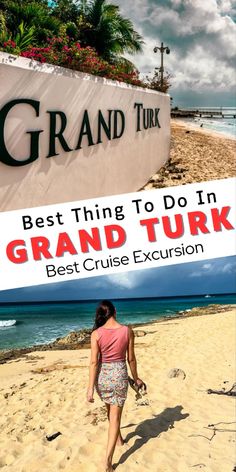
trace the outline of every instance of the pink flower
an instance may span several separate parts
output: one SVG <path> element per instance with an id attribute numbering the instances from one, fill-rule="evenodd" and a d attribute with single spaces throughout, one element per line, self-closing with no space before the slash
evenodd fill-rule
<path id="1" fill-rule="evenodd" d="M 10 39 L 9 40 L 3 43 L 4 48 L 5 47 L 10 46 L 13 48 L 14 48 L 16 47 L 16 43 Z"/>

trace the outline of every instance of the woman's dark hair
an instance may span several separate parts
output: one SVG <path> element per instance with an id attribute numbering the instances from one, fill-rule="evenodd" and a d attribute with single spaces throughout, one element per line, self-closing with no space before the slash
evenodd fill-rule
<path id="1" fill-rule="evenodd" d="M 93 331 L 94 330 L 104 325 L 109 318 L 115 315 L 116 310 L 112 302 L 108 300 L 102 300 L 104 301 L 100 302 L 96 310 L 95 322 L 93 327 Z"/>

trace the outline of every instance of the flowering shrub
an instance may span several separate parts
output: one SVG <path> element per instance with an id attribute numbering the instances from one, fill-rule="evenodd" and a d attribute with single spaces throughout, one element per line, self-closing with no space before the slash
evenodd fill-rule
<path id="1" fill-rule="evenodd" d="M 87 73 L 104 77 L 114 80 L 120 81 L 135 85 L 143 86 L 143 83 L 139 79 L 137 71 L 127 72 L 124 64 L 117 64 L 113 65 L 99 57 L 95 49 L 89 46 L 82 48 L 78 42 L 71 42 L 68 36 L 63 38 L 61 37 L 48 38 L 46 47 L 30 47 L 26 50 L 20 52 L 16 51 L 14 42 L 10 40 L 3 44 L 3 49 L 7 52 L 18 53 L 22 56 L 27 58 L 36 60 L 42 63 L 46 62 L 50 63 Z"/>
<path id="2" fill-rule="evenodd" d="M 12 40 L 10 39 L 6 41 L 3 44 L 3 48 L 5 51 L 10 53 L 14 52 L 16 48 L 16 43 Z"/>

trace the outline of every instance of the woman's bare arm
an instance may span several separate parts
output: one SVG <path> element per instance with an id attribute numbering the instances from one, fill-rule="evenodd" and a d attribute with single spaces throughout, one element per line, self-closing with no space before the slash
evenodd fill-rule
<path id="1" fill-rule="evenodd" d="M 89 376 L 89 384 L 87 394 L 87 398 L 89 402 L 93 402 L 94 400 L 93 399 L 94 389 L 96 378 L 98 366 L 99 356 L 99 349 L 98 344 L 97 335 L 96 331 L 93 331 L 91 335 L 91 355 L 90 359 Z"/>
<path id="2" fill-rule="evenodd" d="M 136 384 L 138 379 L 137 364 L 134 347 L 134 333 L 132 329 L 130 327 L 129 329 L 129 335 L 128 354 L 128 362 L 131 372 L 133 378 Z"/>

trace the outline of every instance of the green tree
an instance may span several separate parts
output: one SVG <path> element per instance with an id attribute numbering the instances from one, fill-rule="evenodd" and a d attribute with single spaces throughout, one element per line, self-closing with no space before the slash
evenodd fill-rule
<path id="1" fill-rule="evenodd" d="M 84 21 L 84 26 L 80 23 L 81 35 L 81 39 L 84 44 L 94 47 L 100 56 L 109 61 L 115 62 L 125 53 L 133 54 L 142 51 L 143 40 L 140 34 L 136 32 L 131 21 L 121 15 L 118 6 L 109 3 L 105 0 L 92 0 L 87 2 L 83 2 L 83 7 L 81 10 L 81 15 Z"/>
<path id="2" fill-rule="evenodd" d="M 8 38 L 8 34 L 6 26 L 6 22 L 4 14 L 2 10 L 0 8 L 0 41 L 3 42 L 7 40 Z"/>
<path id="3" fill-rule="evenodd" d="M 14 38 L 11 31 L 6 28 L 6 20 L 3 12 L 0 9 L 0 44 L 8 43 L 5 49 L 9 52 L 15 50 L 19 53 L 26 50 L 30 46 L 31 46 L 34 41 L 36 35 L 35 30 L 36 30 L 35 26 L 25 26 L 23 20 L 19 25 L 17 29 Z"/>
<path id="4" fill-rule="evenodd" d="M 61 24 L 60 29 L 63 28 L 68 36 L 72 39 L 76 39 L 76 40 L 80 38 L 80 33 L 81 13 L 83 10 L 83 2 L 76 0 L 55 0 L 51 2 L 51 13 L 53 17 L 59 20 Z"/>
<path id="5" fill-rule="evenodd" d="M 16 36 L 19 29 L 19 25 L 23 22 L 25 29 L 35 28 L 35 41 L 39 44 L 46 40 L 47 36 L 51 36 L 58 33 L 60 25 L 60 20 L 52 16 L 51 9 L 48 5 L 48 2 L 44 0 L 24 0 L 20 1 L 16 0 L 0 0 L 0 9 L 4 11 L 6 26 L 12 38 Z"/>
<path id="6" fill-rule="evenodd" d="M 92 46 L 102 58 L 112 64 L 120 66 L 128 72 L 135 71 L 134 65 L 122 56 L 126 53 L 133 54 L 142 51 L 143 40 L 140 34 L 136 32 L 131 21 L 121 15 L 119 7 L 103 0 L 0 0 L 0 11 L 4 11 L 5 30 L 7 37 L 14 41 L 18 34 L 18 43 L 20 35 L 22 39 L 23 32 L 19 33 L 19 27 L 23 23 L 24 34 L 29 42 L 30 34 L 32 39 L 32 44 L 39 47 L 44 46 L 48 37 L 60 36 L 63 30 L 63 35 L 67 35 L 73 40 L 78 40 L 82 46 Z"/>
<path id="7" fill-rule="evenodd" d="M 77 19 L 78 19 L 80 15 L 81 7 L 79 2 L 75 0 L 59 0 L 55 1 L 51 1 L 51 7 L 53 16 L 57 18 L 62 22 L 64 23 L 71 22 L 75 23 Z"/>

